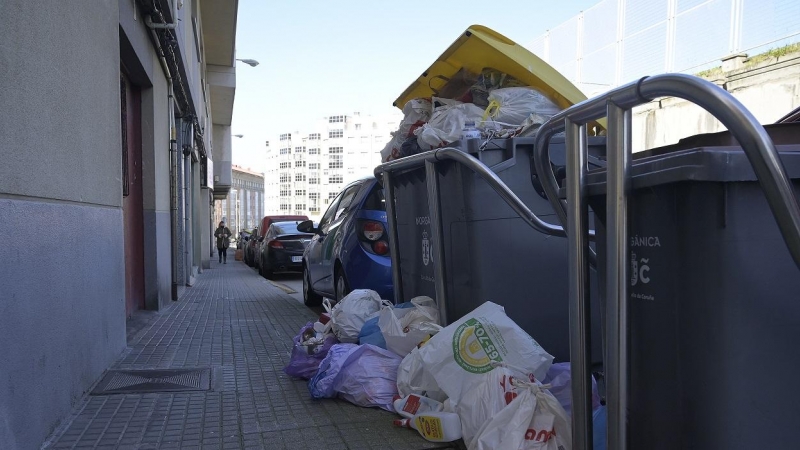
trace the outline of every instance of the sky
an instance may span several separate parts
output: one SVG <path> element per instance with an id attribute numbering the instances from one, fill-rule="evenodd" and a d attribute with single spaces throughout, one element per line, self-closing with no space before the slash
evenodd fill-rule
<path id="1" fill-rule="evenodd" d="M 471 24 L 485 25 L 524 46 L 545 32 L 599 2 L 601 0 L 522 1 L 481 1 L 469 0 L 442 2 L 407 0 L 399 2 L 356 0 L 325 1 L 319 0 L 239 0 L 236 46 L 236 58 L 257 60 L 260 64 L 254 68 L 237 61 L 237 82 L 231 132 L 245 136 L 233 139 L 233 164 L 264 171 L 265 142 L 280 133 L 291 132 L 328 115 L 360 113 L 382 115 L 396 110 L 391 103 Z"/>

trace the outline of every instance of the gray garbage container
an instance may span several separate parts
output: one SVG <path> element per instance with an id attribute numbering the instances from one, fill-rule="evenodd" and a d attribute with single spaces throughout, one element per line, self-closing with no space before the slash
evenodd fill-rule
<path id="1" fill-rule="evenodd" d="M 510 208 L 484 180 L 465 167 L 452 161 L 438 161 L 436 165 L 439 179 L 446 279 L 447 315 L 451 323 L 488 300 L 504 306 L 507 314 L 559 361 L 569 361 L 569 347 L 567 239 L 545 235 L 532 229 Z M 436 298 L 435 283 L 435 262 L 431 236 L 426 175 L 423 167 L 409 170 L 393 172 L 396 226 L 398 238 L 400 272 L 404 302 L 420 294 Z M 481 151 L 478 146 L 483 141 L 473 140 L 456 144 L 491 168 L 510 189 L 535 213 L 548 222 L 559 223 L 545 196 L 539 194 L 532 183 L 532 164 L 533 138 L 494 139 Z M 593 333 L 593 359 L 601 361 L 599 306 L 594 311 L 596 328 Z M 564 165 L 563 138 L 553 140 L 553 164 Z M 593 156 L 604 155 L 605 138 L 592 138 L 590 142 Z"/>
<path id="2" fill-rule="evenodd" d="M 694 137 L 677 145 L 636 155 L 632 165 L 632 191 L 629 203 L 630 272 L 629 299 L 629 428 L 631 432 L 629 449 L 710 449 L 797 448 L 800 437 L 800 352 L 800 272 L 792 259 L 745 154 L 727 132 Z M 766 127 L 777 147 L 789 176 L 800 195 L 800 124 Z M 587 175 L 589 202 L 596 216 L 599 279 L 605 279 L 605 170 Z"/>

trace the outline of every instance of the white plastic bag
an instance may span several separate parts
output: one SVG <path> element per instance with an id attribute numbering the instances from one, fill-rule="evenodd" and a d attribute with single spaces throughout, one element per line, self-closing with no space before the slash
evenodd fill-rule
<path id="1" fill-rule="evenodd" d="M 460 103 L 462 104 L 447 105 L 436 108 L 429 122 L 415 130 L 419 146 L 424 150 L 429 150 L 441 147 L 457 140 L 461 139 L 462 132 L 466 121 L 473 121 L 477 124 L 481 121 L 484 111 L 480 108 L 471 103 Z"/>
<path id="2" fill-rule="evenodd" d="M 488 98 L 490 102 L 482 117 L 483 126 L 499 125 L 501 129 L 509 127 L 515 128 L 521 126 L 533 113 L 538 117 L 548 117 L 556 114 L 561 111 L 555 104 L 539 91 L 528 87 L 511 87 L 492 90 Z"/>
<path id="3" fill-rule="evenodd" d="M 489 450 L 497 449 L 520 450 L 572 450 L 571 425 L 566 413 L 554 396 L 545 389 L 549 386 L 515 379 L 511 382 L 513 388 L 510 402 L 503 408 L 492 416 L 477 432 L 475 436 L 468 444 L 469 450 Z"/>
<path id="4" fill-rule="evenodd" d="M 408 101 L 403 108 L 404 117 L 397 130 L 391 133 L 392 139 L 387 144 L 381 152 L 382 161 L 385 162 L 397 158 L 400 153 L 402 145 L 409 136 L 412 126 L 419 122 L 425 123 L 429 121 L 433 112 L 431 100 L 426 98 L 417 98 Z"/>
<path id="5" fill-rule="evenodd" d="M 481 375 L 494 369 L 496 364 L 501 362 L 518 368 L 526 373 L 533 373 L 537 379 L 543 379 L 552 363 L 553 356 L 547 353 L 537 342 L 506 315 L 503 307 L 491 302 L 485 303 L 433 336 L 419 351 L 423 367 L 435 380 L 440 389 L 457 404 L 466 392 L 482 381 Z"/>
<path id="6" fill-rule="evenodd" d="M 420 349 L 414 348 L 409 354 L 405 356 L 398 367 L 397 382 L 398 393 L 402 397 L 412 394 L 416 394 L 426 396 L 435 400 L 442 402 L 447 399 L 446 394 L 440 389 L 432 375 L 423 368 L 422 360 L 420 354 Z"/>
<path id="7" fill-rule="evenodd" d="M 357 289 L 350 293 L 331 308 L 329 301 L 324 301 L 323 304 L 330 314 L 332 324 L 332 330 L 341 343 L 357 343 L 358 339 L 359 333 L 365 322 L 378 314 L 381 308 L 383 301 L 378 294 L 374 291 L 366 289 Z"/>
<path id="8" fill-rule="evenodd" d="M 424 296 L 412 298 L 411 302 L 414 306 L 410 308 L 396 308 L 390 305 L 385 306 L 381 309 L 378 322 L 380 329 L 386 343 L 386 348 L 403 357 L 407 355 L 422 341 L 429 335 L 439 331 L 439 312 L 434 300 L 429 297 Z"/>

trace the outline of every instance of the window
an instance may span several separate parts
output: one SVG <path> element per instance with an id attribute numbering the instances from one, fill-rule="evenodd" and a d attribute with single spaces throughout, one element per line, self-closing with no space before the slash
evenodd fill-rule
<path id="1" fill-rule="evenodd" d="M 311 148 L 308 150 L 308 154 L 311 155 L 319 155 L 320 153 L 320 149 L 318 148 Z"/>
<path id="2" fill-rule="evenodd" d="M 280 169 L 286 169 L 291 167 L 291 163 L 289 162 L 281 162 L 279 166 Z"/>
<path id="3" fill-rule="evenodd" d="M 295 190 L 295 196 L 305 196 L 306 194 L 306 190 Z"/>
<path id="4" fill-rule="evenodd" d="M 340 123 L 345 122 L 345 116 L 343 115 L 336 115 L 338 116 L 333 116 L 329 117 L 329 123 Z"/>
<path id="5" fill-rule="evenodd" d="M 287 190 L 281 190 L 280 192 L 280 196 L 283 197 L 287 197 L 291 195 L 291 190 L 285 189 Z"/>
<path id="6" fill-rule="evenodd" d="M 343 147 L 330 147 L 329 150 L 329 154 L 342 154 L 343 152 Z"/>
<path id="7" fill-rule="evenodd" d="M 329 184 L 339 184 L 343 183 L 343 176 L 341 175 L 333 175 L 329 177 Z"/>
<path id="8" fill-rule="evenodd" d="M 362 185 L 355 185 L 347 189 L 343 194 L 337 206 L 333 221 L 337 220 L 349 211 L 351 205 L 353 200 L 356 196 L 358 192 Z"/>
<path id="9" fill-rule="evenodd" d="M 283 210 L 289 210 L 291 205 L 289 204 L 282 204 L 284 203 L 280 204 L 280 209 Z"/>
<path id="10" fill-rule="evenodd" d="M 281 134 L 279 138 L 281 142 L 282 141 L 291 140 L 291 134 L 289 133 L 284 133 L 286 134 Z M 287 207 L 286 209 L 288 209 Z"/>
<path id="11" fill-rule="evenodd" d="M 320 208 L 316 206 L 312 206 L 309 210 L 310 213 L 318 213 L 320 212 Z"/>
<path id="12" fill-rule="evenodd" d="M 295 177 L 295 181 L 298 182 L 302 182 L 306 181 L 306 175 L 304 174 L 296 174 Z"/>
<path id="13" fill-rule="evenodd" d="M 320 167 L 320 163 L 309 163 L 308 168 L 311 170 L 318 170 Z"/>
<path id="14" fill-rule="evenodd" d="M 301 211 L 306 209 L 306 205 L 304 204 L 295 204 L 295 209 L 297 210 L 301 210 Z"/>
<path id="15" fill-rule="evenodd" d="M 330 155 L 329 158 L 329 169 L 343 168 L 343 155 Z"/>
<path id="16" fill-rule="evenodd" d="M 355 124 L 355 128 L 356 130 L 360 130 L 361 128 L 361 124 Z"/>
<path id="17" fill-rule="evenodd" d="M 289 182 L 291 181 L 291 177 L 290 174 L 286 173 L 284 173 L 280 175 L 280 180 L 278 180 L 282 183 Z"/>
<path id="18" fill-rule="evenodd" d="M 306 167 L 306 162 L 304 161 L 295 161 L 295 165 L 294 166 L 295 168 L 302 167 Z"/>
<path id="19" fill-rule="evenodd" d="M 295 153 L 305 153 L 306 149 L 306 147 L 302 146 L 298 147 L 294 147 Z"/>
<path id="20" fill-rule="evenodd" d="M 311 192 L 313 193 L 309 193 L 309 199 L 314 200 L 319 200 L 320 196 L 321 195 L 317 192 Z"/>
<path id="21" fill-rule="evenodd" d="M 329 133 L 329 138 L 342 138 L 343 136 L 343 129 L 338 129 L 336 130 L 330 130 Z"/>
<path id="22" fill-rule="evenodd" d="M 321 138 L 321 134 L 319 133 L 312 133 L 308 135 L 308 140 L 320 140 Z"/>
<path id="23" fill-rule="evenodd" d="M 381 186 L 376 183 L 371 192 L 365 201 L 362 209 L 369 210 L 374 210 L 385 211 L 385 203 L 384 192 Z"/>
<path id="24" fill-rule="evenodd" d="M 337 192 L 329 192 L 328 198 L 329 200 L 335 198 L 337 194 Z"/>
<path id="25" fill-rule="evenodd" d="M 280 154 L 283 155 L 287 154 L 291 154 L 291 148 L 281 148 L 279 151 Z"/>
<path id="26" fill-rule="evenodd" d="M 308 180 L 309 184 L 314 185 L 319 184 L 319 178 L 309 178 Z"/>

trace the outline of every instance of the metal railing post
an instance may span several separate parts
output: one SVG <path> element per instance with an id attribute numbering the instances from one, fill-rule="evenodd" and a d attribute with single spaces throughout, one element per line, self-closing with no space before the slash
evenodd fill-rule
<path id="1" fill-rule="evenodd" d="M 628 323 L 628 305 L 629 263 L 627 203 L 630 186 L 631 146 L 631 110 L 622 108 L 609 101 L 607 107 L 608 127 L 607 150 L 607 193 L 606 215 L 607 219 L 606 292 L 606 332 L 607 340 L 605 362 L 608 420 L 607 443 L 609 449 L 627 450 L 628 368 L 628 341 L 627 337 Z"/>
<path id="2" fill-rule="evenodd" d="M 400 269 L 400 260 L 395 211 L 395 200 L 394 187 L 391 172 L 385 171 L 382 175 L 382 182 L 384 190 L 385 207 L 387 216 L 387 221 L 390 255 L 393 277 L 395 304 L 404 302 L 402 279 L 402 275 Z"/>
<path id="3" fill-rule="evenodd" d="M 575 123 L 567 118 L 565 122 L 566 128 L 567 177 L 566 183 L 568 211 L 567 218 L 567 231 L 569 255 L 569 306 L 571 371 L 573 379 L 584 382 L 572 382 L 572 435 L 573 447 L 577 450 L 588 450 L 592 442 L 592 434 L 590 354 L 590 300 L 588 286 L 589 281 L 588 260 L 589 247 L 588 230 L 588 210 L 585 192 L 588 151 L 586 125 Z"/>
<path id="4" fill-rule="evenodd" d="M 446 326 L 448 322 L 447 318 L 446 277 L 443 236 L 441 224 L 441 210 L 439 181 L 435 162 L 429 160 L 425 162 L 427 187 L 428 191 L 428 205 L 429 209 L 432 249 L 433 253 L 436 299 L 439 308 L 441 324 Z"/>

